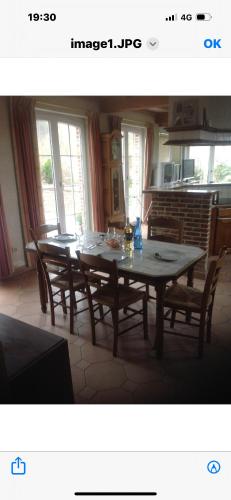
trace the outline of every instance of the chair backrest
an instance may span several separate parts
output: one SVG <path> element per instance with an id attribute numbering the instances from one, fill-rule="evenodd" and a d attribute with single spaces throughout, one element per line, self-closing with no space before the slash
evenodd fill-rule
<path id="1" fill-rule="evenodd" d="M 40 260 L 47 282 L 49 288 L 51 285 L 51 276 L 49 275 L 55 274 L 56 276 L 61 275 L 63 276 L 63 273 L 66 272 L 66 276 L 69 281 L 70 286 L 72 289 L 73 283 L 72 264 L 70 254 L 70 250 L 67 246 L 66 248 L 54 245 L 43 243 L 38 242 L 38 257 Z M 55 266 L 55 272 L 52 271 Z"/>
<path id="2" fill-rule="evenodd" d="M 34 228 L 30 228 L 30 233 L 34 242 L 37 242 L 38 239 L 42 239 L 40 238 L 51 232 L 56 231 L 59 233 L 57 234 L 61 234 L 61 227 L 59 222 L 57 220 L 57 224 L 43 224 Z"/>
<path id="3" fill-rule="evenodd" d="M 109 220 L 107 225 L 109 229 L 110 228 L 114 228 L 118 230 L 123 231 L 125 227 L 125 222 L 123 221 L 118 221 L 114 222 Z"/>
<path id="4" fill-rule="evenodd" d="M 182 243 L 183 239 L 183 221 L 170 217 L 149 216 L 148 221 L 148 239 L 153 240 L 163 241 L 177 243 Z"/>
<path id="5" fill-rule="evenodd" d="M 222 247 L 219 252 L 218 256 L 212 259 L 210 263 L 207 275 L 205 282 L 202 301 L 202 309 L 204 308 L 205 309 L 210 305 L 214 298 L 219 277 L 221 269 L 223 265 L 224 261 L 224 259 L 227 253 L 227 249 L 226 247 Z"/>
<path id="6" fill-rule="evenodd" d="M 94 278 L 98 277 L 111 285 L 116 288 L 118 287 L 118 274 L 117 263 L 115 260 L 109 261 L 99 256 L 95 256 L 81 253 L 77 249 L 76 253 L 79 261 L 80 269 L 84 276 L 85 277 L 86 285 L 89 285 L 89 278 Z M 103 274 L 97 274 L 101 272 Z"/>

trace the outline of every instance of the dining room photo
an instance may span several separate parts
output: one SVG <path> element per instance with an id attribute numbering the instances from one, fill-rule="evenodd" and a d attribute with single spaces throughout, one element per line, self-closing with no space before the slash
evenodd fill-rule
<path id="1" fill-rule="evenodd" d="M 206 404 L 231 403 L 230 377 L 231 339 L 231 96 L 154 96 L 0 96 L 0 402 L 24 404 Z"/>

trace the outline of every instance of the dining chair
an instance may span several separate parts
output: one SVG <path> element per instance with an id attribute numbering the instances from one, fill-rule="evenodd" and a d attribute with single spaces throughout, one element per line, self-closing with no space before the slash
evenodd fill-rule
<path id="1" fill-rule="evenodd" d="M 30 228 L 29 230 L 33 241 L 36 248 L 38 259 L 39 257 L 38 253 L 39 255 L 38 241 L 43 238 L 48 234 L 51 232 L 55 231 L 59 234 L 61 234 L 61 229 L 60 224 L 58 221 L 57 224 L 43 224 L 34 228 Z M 56 274 L 60 275 L 60 272 L 63 272 L 60 266 L 55 266 L 57 265 L 51 263 L 49 267 L 47 263 L 47 270 L 55 275 Z"/>
<path id="2" fill-rule="evenodd" d="M 115 260 L 109 261 L 98 256 L 94 256 L 86 254 L 82 254 L 77 251 L 81 271 L 84 275 L 88 298 L 92 332 L 92 344 L 96 345 L 96 336 L 95 327 L 100 322 L 105 323 L 113 328 L 114 339 L 113 342 L 113 355 L 117 357 L 118 339 L 119 336 L 142 324 L 143 328 L 144 338 L 148 339 L 147 304 L 147 299 L 145 293 L 134 289 L 119 283 L 117 263 Z M 119 325 L 130 318 L 134 317 L 137 315 L 142 316 L 142 320 L 122 330 L 119 330 Z M 102 279 L 100 288 L 92 293 L 90 283 L 96 274 Z M 96 318 L 95 314 L 99 307 L 107 306 L 107 310 L 100 318 Z M 120 310 L 126 308 L 131 313 L 119 320 L 119 314 Z M 104 320 L 105 316 L 111 312 L 112 318 L 112 323 L 106 323 Z M 136 309 L 130 306 L 142 300 L 142 309 Z"/>
<path id="3" fill-rule="evenodd" d="M 150 240 L 162 241 L 168 243 L 172 243 L 183 244 L 183 221 L 177 219 L 172 217 L 154 216 L 149 216 L 148 220 L 148 224 L 147 239 Z M 150 295 L 150 287 L 147 283 L 146 285 L 142 285 L 137 289 L 141 289 L 146 287 L 146 292 L 148 299 L 152 299 L 156 300 L 156 296 Z M 128 284 L 132 285 L 138 282 L 134 281 Z"/>
<path id="4" fill-rule="evenodd" d="M 108 220 L 107 227 L 114 228 L 115 226 L 115 228 L 120 230 L 124 230 L 125 225 L 125 221 L 123 220 L 118 221 L 114 221 Z"/>
<path id="5" fill-rule="evenodd" d="M 211 335 L 212 317 L 215 294 L 219 276 L 227 250 L 224 246 L 220 251 L 218 256 L 211 260 L 205 282 L 203 291 L 187 286 L 182 285 L 175 283 L 165 291 L 164 306 L 171 310 L 171 316 L 169 317 L 165 315 L 165 320 L 170 321 L 170 330 L 164 330 L 165 333 L 173 334 L 184 337 L 196 339 L 198 342 L 198 353 L 199 357 L 203 356 L 205 329 L 207 327 L 206 337 L 207 343 L 211 343 Z M 175 322 L 199 328 L 199 335 L 197 336 L 191 335 L 181 332 L 174 331 Z M 176 320 L 176 312 L 185 315 L 185 321 Z M 191 315 L 197 313 L 197 317 Z M 194 323 L 191 322 L 193 319 Z"/>
<path id="6" fill-rule="evenodd" d="M 55 308 L 61 306 L 64 314 L 67 314 L 67 309 L 70 309 L 70 333 L 73 334 L 74 330 L 74 316 L 87 310 L 87 307 L 78 311 L 77 306 L 82 301 L 87 299 L 84 278 L 80 271 L 72 267 L 72 260 L 70 256 L 70 249 L 56 246 L 49 243 L 43 243 L 38 241 L 38 257 L 40 260 L 46 281 L 50 305 L 51 315 L 51 321 L 52 325 L 55 325 Z M 77 300 L 76 297 L 76 292 L 81 292 L 84 296 Z M 52 271 L 55 267 L 56 272 Z"/>
<path id="7" fill-rule="evenodd" d="M 36 241 L 40 239 L 44 236 L 52 232 L 57 231 L 57 234 L 61 234 L 61 229 L 60 222 L 56 221 L 58 222 L 55 224 L 42 224 L 33 228 L 30 228 L 30 232 L 34 241 L 35 239 Z"/>
<path id="8" fill-rule="evenodd" d="M 150 240 L 164 241 L 172 243 L 176 243 L 181 244 L 183 241 L 183 221 L 172 217 L 154 216 L 150 216 L 148 219 L 148 233 L 147 238 Z"/>

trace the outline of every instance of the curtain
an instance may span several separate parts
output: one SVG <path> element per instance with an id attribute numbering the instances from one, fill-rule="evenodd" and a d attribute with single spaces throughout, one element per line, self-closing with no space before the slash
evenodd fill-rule
<path id="1" fill-rule="evenodd" d="M 44 219 L 41 184 L 39 168 L 39 164 L 37 144 L 36 125 L 34 102 L 33 98 L 23 97 L 10 97 L 10 116 L 12 139 L 14 155 L 16 176 L 19 197 L 23 234 L 25 243 L 31 240 L 29 229 L 31 227 L 33 228 L 43 223 Z M 34 259 L 28 258 L 28 263 L 32 263 Z"/>
<path id="2" fill-rule="evenodd" d="M 92 203 L 93 225 L 95 231 L 104 231 L 105 229 L 104 207 L 103 192 L 103 169 L 102 165 L 101 144 L 99 121 L 98 113 L 91 113 L 88 117 L 88 130 L 89 152 L 89 158 L 91 181 Z"/>
<path id="3" fill-rule="evenodd" d="M 11 255 L 11 250 L 10 245 L 7 228 L 3 203 L 1 192 L 1 188 L 0 191 L 0 279 L 2 279 L 8 277 L 13 271 L 13 267 Z"/>
<path id="4" fill-rule="evenodd" d="M 152 159 L 153 155 L 154 137 L 154 130 L 151 126 L 147 128 L 146 140 L 145 149 L 145 154 L 144 177 L 144 181 L 143 185 L 144 189 L 146 189 L 150 186 L 152 171 Z M 147 222 L 147 220 L 149 213 L 150 206 L 152 199 L 152 198 L 151 194 L 144 194 L 143 217 L 143 222 Z"/>

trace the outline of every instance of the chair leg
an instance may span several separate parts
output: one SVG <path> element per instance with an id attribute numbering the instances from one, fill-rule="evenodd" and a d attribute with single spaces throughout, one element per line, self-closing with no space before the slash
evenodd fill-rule
<path id="1" fill-rule="evenodd" d="M 54 327 L 55 325 L 55 316 L 54 309 L 53 300 L 50 304 L 51 312 L 51 322 Z"/>
<path id="2" fill-rule="evenodd" d="M 117 356 L 118 338 L 118 327 L 119 313 L 117 309 L 112 309 L 112 317 L 114 334 L 113 351 L 113 356 L 115 357 Z"/>
<path id="3" fill-rule="evenodd" d="M 63 312 L 66 316 L 67 313 L 66 300 L 65 294 L 65 291 L 61 290 L 61 296 L 62 304 Z"/>
<path id="4" fill-rule="evenodd" d="M 70 297 L 70 334 L 73 334 L 74 332 L 74 312 L 75 298 L 75 294 L 72 294 L 71 292 Z"/>
<path id="5" fill-rule="evenodd" d="M 129 286 L 129 279 L 128 278 L 124 278 L 124 286 Z M 127 307 L 124 307 L 123 311 L 125 315 L 127 312 Z"/>
<path id="6" fill-rule="evenodd" d="M 144 335 L 144 339 L 148 339 L 148 314 L 147 299 L 144 299 L 143 302 L 143 325 Z"/>
<path id="7" fill-rule="evenodd" d="M 211 343 L 211 334 L 212 318 L 212 308 L 213 310 L 212 306 L 210 306 L 208 312 L 207 330 L 207 332 L 206 339 L 207 343 Z"/>
<path id="8" fill-rule="evenodd" d="M 54 327 L 55 325 L 55 317 L 54 306 L 52 290 L 50 287 L 48 289 L 50 305 L 51 315 L 51 323 Z"/>
<path id="9" fill-rule="evenodd" d="M 92 299 L 89 291 L 88 296 L 88 301 L 90 317 L 91 321 L 92 339 L 92 344 L 95 345 L 96 343 L 95 325 L 94 311 L 93 306 Z"/>
<path id="10" fill-rule="evenodd" d="M 101 305 L 99 305 L 99 309 L 100 319 L 103 320 L 104 319 L 104 315 L 103 306 Z"/>
<path id="11" fill-rule="evenodd" d="M 149 286 L 150 285 L 146 284 L 146 296 L 148 301 L 149 299 L 149 294 L 150 296 L 149 290 Z"/>
<path id="12" fill-rule="evenodd" d="M 174 328 L 176 315 L 176 310 L 173 309 L 171 314 L 170 327 L 170 328 Z"/>
<path id="13" fill-rule="evenodd" d="M 201 317 L 200 319 L 199 334 L 198 350 L 198 354 L 199 358 L 201 358 L 203 357 L 204 345 L 204 341 L 205 323 L 205 317 Z"/>
<path id="14" fill-rule="evenodd" d="M 185 318 L 186 316 L 186 322 L 189 323 L 191 322 L 191 319 L 192 313 L 188 311 L 187 310 L 186 314 Z"/>

